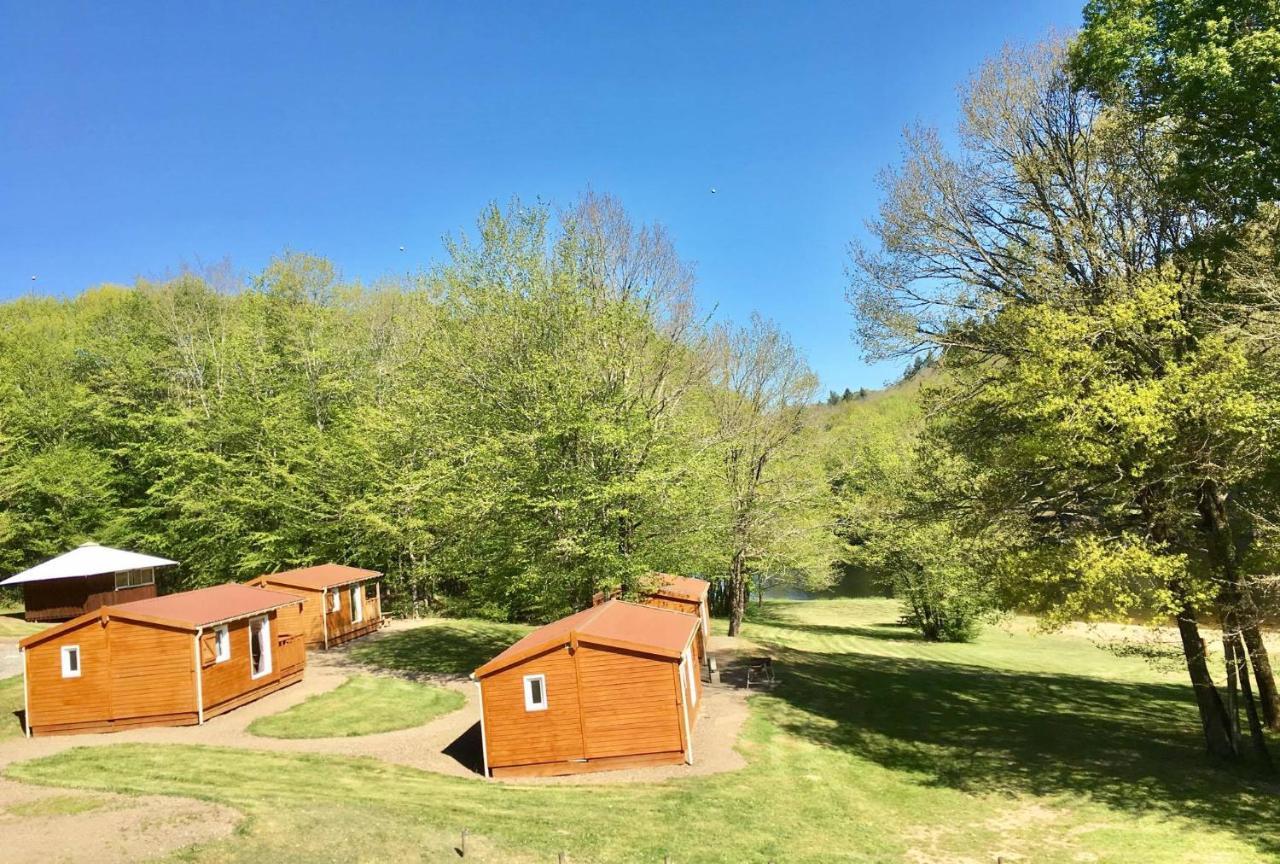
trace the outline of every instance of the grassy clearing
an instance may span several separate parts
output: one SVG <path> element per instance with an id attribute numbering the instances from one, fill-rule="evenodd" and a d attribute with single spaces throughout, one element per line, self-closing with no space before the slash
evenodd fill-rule
<path id="1" fill-rule="evenodd" d="M 241 836 L 186 853 L 191 862 L 348 861 L 353 847 L 376 860 L 451 861 L 459 828 L 473 831 L 468 860 L 551 862 L 562 848 L 575 860 L 612 864 L 660 861 L 668 851 L 677 862 L 916 862 L 1019 860 L 1041 862 L 1280 862 L 1280 796 L 1247 771 L 1211 767 L 1201 756 L 1193 704 L 1183 682 L 1134 660 L 1115 657 L 1076 637 L 990 631 L 973 645 L 930 646 L 894 625 L 896 606 L 866 599 L 801 603 L 770 603 L 755 611 L 745 635 L 772 648 L 782 681 L 773 692 L 755 696 L 741 745 L 749 766 L 733 774 L 637 786 L 513 786 L 427 774 L 374 761 L 196 747 L 84 747 L 9 768 L 13 778 L 63 786 L 212 798 L 242 810 L 250 817 Z M 452 633 L 457 671 L 471 667 L 474 652 L 491 647 L 489 625 L 433 623 L 427 642 Z M 437 672 L 449 664 L 439 656 L 427 659 Z"/>
<path id="2" fill-rule="evenodd" d="M 0 680 L 0 741 L 23 736 L 23 730 L 18 715 L 23 710 L 24 704 L 23 677 L 19 675 Z"/>
<path id="3" fill-rule="evenodd" d="M 419 726 L 438 716 L 459 709 L 466 701 L 457 691 L 393 678 L 374 676 L 353 676 L 332 691 L 314 696 L 283 712 L 255 720 L 249 727 L 251 734 L 279 738 L 320 738 L 360 736 Z"/>
<path id="4" fill-rule="evenodd" d="M 383 637 L 354 646 L 347 655 L 353 660 L 373 667 L 424 676 L 468 674 L 531 630 L 527 626 L 469 620 L 425 619 L 419 627 L 389 634 Z"/>
<path id="5" fill-rule="evenodd" d="M 19 818 L 31 818 L 76 815 L 88 812 L 117 807 L 117 803 L 110 799 L 98 796 L 71 794 L 46 796 L 35 800 L 12 804 L 6 808 L 6 812 Z"/>
<path id="6" fill-rule="evenodd" d="M 16 606 L 0 604 L 0 638 L 10 637 L 15 638 L 21 638 L 44 629 L 47 625 L 24 621 L 22 606 Z"/>

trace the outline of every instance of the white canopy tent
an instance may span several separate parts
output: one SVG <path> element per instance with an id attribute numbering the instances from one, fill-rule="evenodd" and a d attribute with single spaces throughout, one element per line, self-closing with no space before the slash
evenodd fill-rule
<path id="1" fill-rule="evenodd" d="M 1 587 L 50 580 L 83 577 L 174 565 L 178 563 L 165 558 L 102 546 L 95 543 L 86 543 L 77 548 L 19 573 L 0 582 Z"/>

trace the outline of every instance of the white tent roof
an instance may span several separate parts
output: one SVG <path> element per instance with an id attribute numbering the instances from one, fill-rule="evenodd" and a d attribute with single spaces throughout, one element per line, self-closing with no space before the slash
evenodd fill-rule
<path id="1" fill-rule="evenodd" d="M 178 562 L 163 558 L 102 546 L 95 543 L 86 543 L 71 551 L 30 568 L 3 581 L 0 585 L 11 585 L 48 580 L 98 575 L 145 568 L 174 565 Z"/>

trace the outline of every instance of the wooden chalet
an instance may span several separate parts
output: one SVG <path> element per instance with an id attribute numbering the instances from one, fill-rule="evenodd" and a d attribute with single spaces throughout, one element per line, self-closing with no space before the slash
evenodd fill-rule
<path id="1" fill-rule="evenodd" d="M 299 612 L 282 613 L 281 628 L 287 632 L 304 635 L 307 647 L 328 649 L 376 631 L 385 623 L 381 613 L 380 572 L 330 563 L 321 565 L 262 575 L 249 581 L 247 585 L 294 594 L 304 600 Z"/>
<path id="2" fill-rule="evenodd" d="M 25 726 L 28 735 L 109 731 L 140 726 L 194 725 L 300 680 L 305 666 L 305 648 L 301 637 L 281 634 L 277 627 L 279 616 L 302 602 L 294 595 L 234 584 L 223 585 L 100 608 L 20 640 L 24 672 Z"/>
<path id="3" fill-rule="evenodd" d="M 692 737 L 703 687 L 693 647 L 701 631 L 699 618 L 685 613 L 612 599 L 535 630 L 473 672 L 480 691 L 484 767 L 488 776 L 559 775 L 645 765 L 693 763 Z"/>
<path id="4" fill-rule="evenodd" d="M 653 588 L 640 601 L 646 605 L 682 612 L 696 616 L 701 622 L 700 633 L 694 644 L 693 656 L 700 671 L 706 663 L 707 653 L 707 642 L 710 636 L 709 589 L 711 584 L 705 580 L 662 573 L 653 573 L 653 578 L 657 580 Z"/>
<path id="5" fill-rule="evenodd" d="M 95 543 L 86 543 L 75 549 L 1 581 L 0 587 L 22 586 L 26 620 L 41 622 L 65 621 L 108 605 L 156 597 L 156 574 L 158 570 L 177 565 L 172 560 L 99 545 Z"/>

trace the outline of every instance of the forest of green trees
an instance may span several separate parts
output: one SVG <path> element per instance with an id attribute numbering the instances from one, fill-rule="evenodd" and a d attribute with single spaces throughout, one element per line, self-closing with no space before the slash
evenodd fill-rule
<path id="1" fill-rule="evenodd" d="M 543 621 L 588 603 L 593 591 L 638 587 L 653 569 L 724 577 L 739 615 L 754 574 L 781 574 L 802 584 L 826 584 L 837 554 L 830 498 L 816 463 L 806 458 L 806 410 L 817 383 L 789 339 L 768 321 L 714 327 L 693 298 L 693 275 L 660 228 L 633 225 L 615 200 L 590 194 L 563 212 L 516 204 L 484 211 L 475 234 L 450 243 L 448 262 L 406 281 L 366 286 L 345 283 L 328 261 L 304 254 L 284 255 L 245 283 L 218 269 L 130 287 L 102 286 L 69 300 L 31 296 L 0 306 L 0 572 L 14 572 L 87 539 L 163 554 L 181 562 L 173 588 L 244 579 L 265 571 L 331 559 L 385 571 L 390 602 L 401 611 L 466 613 L 513 620 Z"/>
<path id="2" fill-rule="evenodd" d="M 218 269 L 128 286 L 101 286 L 72 299 L 28 297 L 0 306 L 0 572 L 13 572 L 89 538 L 179 559 L 177 585 L 201 585 L 327 559 L 382 569 L 395 608 L 540 622 L 586 604 L 596 590 L 641 588 L 655 569 L 723 579 L 735 634 L 751 591 L 783 583 L 822 588 L 843 568 L 864 572 L 904 601 L 907 619 L 929 639 L 968 640 L 988 615 L 1016 608 L 1055 622 L 1094 617 L 1175 622 L 1209 750 L 1225 757 L 1242 752 L 1242 711 L 1261 752 L 1264 726 L 1280 731 L 1280 698 L 1261 631 L 1276 614 L 1280 529 L 1280 115 L 1280 5 L 1274 0 L 1094 0 L 1077 35 L 1004 51 L 963 87 L 957 134 L 908 129 L 902 163 L 883 173 L 881 210 L 852 252 L 848 293 L 859 348 L 871 359 L 898 358 L 907 372 L 889 393 L 847 390 L 824 397 L 790 338 L 767 320 L 717 324 L 695 298 L 693 271 L 660 227 L 633 224 L 618 201 L 591 193 L 563 209 L 516 204 L 485 209 L 473 234 L 451 240 L 446 261 L 413 276 L 372 285 L 348 283 L 326 259 L 287 253 L 247 280 Z M 1211 668 L 1207 628 L 1220 628 L 1225 668 Z"/>

